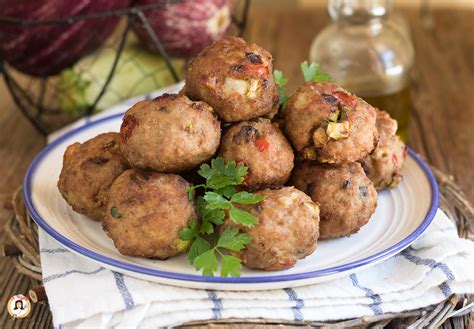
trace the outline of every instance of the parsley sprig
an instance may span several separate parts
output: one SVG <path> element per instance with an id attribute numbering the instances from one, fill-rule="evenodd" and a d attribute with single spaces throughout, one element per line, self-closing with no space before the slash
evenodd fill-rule
<path id="1" fill-rule="evenodd" d="M 208 276 L 213 276 L 218 267 L 218 256 L 221 258 L 221 276 L 239 276 L 240 274 L 241 264 L 240 259 L 234 256 L 226 254 L 223 250 L 241 251 L 251 240 L 251 236 L 244 233 L 239 233 L 239 229 L 230 227 L 225 229 L 215 244 L 211 246 L 210 242 L 198 234 L 194 235 L 196 236 L 188 254 L 188 260 L 194 265 L 197 270 L 202 270 L 203 275 Z"/>
<path id="2" fill-rule="evenodd" d="M 209 237 L 215 230 L 215 226 L 223 224 L 226 214 L 235 223 L 247 227 L 252 227 L 258 223 L 258 219 L 250 213 L 235 206 L 236 204 L 247 205 L 255 204 L 263 200 L 264 196 L 250 193 L 246 191 L 237 192 L 236 186 L 242 184 L 248 171 L 247 167 L 243 165 L 237 165 L 234 161 L 226 162 L 220 157 L 211 160 L 211 165 L 205 164 L 201 165 L 198 174 L 206 179 L 206 183 L 193 186 L 188 189 L 188 195 L 192 200 L 194 192 L 197 188 L 204 188 L 204 194 L 197 197 L 196 202 L 197 211 L 201 219 L 200 223 L 194 219 L 189 226 L 180 231 L 180 239 L 192 242 L 188 255 L 188 260 L 198 270 L 202 270 L 203 275 L 212 276 L 218 267 L 218 256 L 221 261 L 221 276 L 240 276 L 241 260 L 225 253 L 225 250 L 240 251 L 251 241 L 251 235 L 244 233 L 240 233 L 237 228 L 228 227 L 222 233 L 216 243 L 211 244 Z"/>
<path id="3" fill-rule="evenodd" d="M 326 73 L 322 72 L 318 63 L 312 62 L 309 65 L 307 61 L 305 61 L 301 63 L 301 70 L 303 74 L 305 82 L 309 81 L 324 82 L 331 81 L 331 76 Z"/>
<path id="4" fill-rule="evenodd" d="M 284 86 L 288 83 L 288 78 L 284 77 L 282 71 L 276 70 L 274 70 L 273 75 L 278 88 L 279 98 L 279 105 L 283 112 L 286 107 L 286 104 L 289 98 L 287 94 L 288 92 L 287 88 Z"/>
<path id="5" fill-rule="evenodd" d="M 322 72 L 318 63 L 312 62 L 309 65 L 307 61 L 303 61 L 300 66 L 305 81 L 309 81 L 324 82 L 332 80 L 331 76 L 326 73 Z M 288 92 L 286 85 L 288 81 L 288 78 L 284 77 L 282 71 L 278 70 L 274 70 L 273 75 L 278 89 L 279 97 L 279 106 L 282 113 L 284 113 L 288 99 L 289 99 Z"/>

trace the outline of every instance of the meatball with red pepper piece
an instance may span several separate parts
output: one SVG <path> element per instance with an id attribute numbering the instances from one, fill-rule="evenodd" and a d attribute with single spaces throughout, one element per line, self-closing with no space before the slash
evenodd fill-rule
<path id="1" fill-rule="evenodd" d="M 293 168 L 294 155 L 291 146 L 281 132 L 276 124 L 267 119 L 260 119 L 252 121 L 244 121 L 229 128 L 222 138 L 219 154 L 227 161 L 234 161 L 238 164 L 245 164 L 248 168 L 248 173 L 244 181 L 246 188 L 253 190 L 265 187 L 274 187 L 283 185 L 288 179 Z"/>
<path id="2" fill-rule="evenodd" d="M 106 215 L 102 221 L 103 227 L 107 234 L 113 241 L 118 251 L 124 255 L 163 259 L 178 255 L 188 249 L 190 242 L 181 240 L 179 236 L 180 230 L 187 227 L 192 220 L 196 219 L 196 214 L 193 202 L 188 199 L 187 188 L 191 185 L 179 175 L 161 173 L 140 169 L 129 169 L 117 178 L 111 186 Z"/>
<path id="3" fill-rule="evenodd" d="M 152 100 L 145 100 L 136 104 L 126 112 L 121 126 L 120 133 L 122 139 L 121 148 L 122 154 L 132 167 L 152 169 L 161 172 L 180 172 L 193 168 L 210 159 L 214 154 L 219 146 L 221 131 L 219 122 L 213 114 L 212 108 L 204 102 L 196 102 L 189 100 L 185 95 L 165 94 Z"/>
<path id="4" fill-rule="evenodd" d="M 83 143 L 75 143 L 67 147 L 63 160 L 63 164 L 58 183 L 58 188 L 63 197 L 72 207 L 75 211 L 85 215 L 92 219 L 97 221 L 101 220 L 105 213 L 105 209 L 108 197 L 108 191 L 115 178 L 119 176 L 126 168 L 125 162 L 123 161 L 119 151 L 120 137 L 118 133 L 103 133 Z"/>
<path id="5" fill-rule="evenodd" d="M 273 76 L 272 58 L 268 51 L 254 44 L 247 44 L 242 38 L 232 37 L 227 37 L 216 42 L 202 51 L 198 56 L 191 61 L 187 72 L 184 90 L 186 95 L 192 99 L 205 101 L 213 107 L 220 119 L 226 122 L 236 122 L 255 118 L 266 115 L 273 116 L 278 110 L 278 91 Z"/>
<path id="6" fill-rule="evenodd" d="M 285 124 L 285 131 L 294 148 L 307 160 L 315 160 L 321 163 L 340 164 L 348 163 L 360 160 L 369 154 L 373 149 L 378 137 L 376 126 L 376 113 L 374 108 L 361 99 L 333 83 L 320 83 L 309 80 L 290 97 L 284 114 Z"/>
<path id="7" fill-rule="evenodd" d="M 396 134 L 398 125 L 396 120 L 392 119 L 388 113 L 383 111 L 377 110 L 377 127 L 379 135 L 379 141 L 377 147 L 373 150 L 371 154 L 364 158 L 361 162 L 363 168 L 368 177 L 374 184 L 377 190 L 396 187 L 402 179 L 402 171 L 407 153 L 407 149 L 405 145 Z"/>
<path id="8" fill-rule="evenodd" d="M 319 207 L 304 193 L 292 187 L 284 187 L 276 190 L 270 189 L 261 190 L 255 193 L 262 195 L 266 198 L 256 205 L 239 205 L 239 207 L 249 212 L 259 219 L 259 223 L 250 228 L 235 224 L 231 219 L 227 218 L 221 228 L 222 232 L 226 227 L 238 227 L 241 231 L 250 235 L 252 239 L 245 249 L 238 252 L 231 251 L 232 255 L 240 258 L 243 264 L 248 267 L 270 271 L 283 270 L 294 266 L 298 259 L 302 259 L 313 253 L 316 248 L 319 232 Z"/>
<path id="9" fill-rule="evenodd" d="M 377 203 L 377 193 L 372 182 L 368 179 L 359 162 L 337 166 L 303 163 L 297 166 L 294 171 L 291 182 L 297 188 L 311 196 L 312 200 L 318 203 L 320 207 L 320 238 L 325 239 L 336 238 L 350 235 L 357 232 L 363 225 L 367 224 L 372 215 L 375 211 Z"/>

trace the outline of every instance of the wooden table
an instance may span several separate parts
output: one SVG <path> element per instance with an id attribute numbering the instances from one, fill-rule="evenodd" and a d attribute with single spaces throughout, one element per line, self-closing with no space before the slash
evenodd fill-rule
<path id="1" fill-rule="evenodd" d="M 453 175 L 470 200 L 474 199 L 473 165 L 474 161 L 474 41 L 472 37 L 474 16 L 472 11 L 460 9 L 453 10 L 437 9 L 429 13 L 413 8 L 402 10 L 411 26 L 416 50 L 416 78 L 414 92 L 414 110 L 411 123 L 409 145 L 438 168 Z M 324 8 L 260 8 L 252 7 L 249 24 L 245 38 L 266 48 L 273 54 L 276 68 L 283 70 L 290 79 L 289 87 L 293 91 L 301 81 L 299 67 L 300 62 L 307 59 L 309 46 L 314 36 L 329 20 Z M 45 139 L 34 130 L 15 107 L 3 84 L 0 84 L 0 125 L 1 129 L 0 146 L 0 225 L 1 228 L 12 211 L 2 206 L 10 199 L 13 192 L 21 183 L 25 172 L 30 162 L 45 144 Z M 12 327 L 46 328 L 52 321 L 46 305 L 34 305 L 32 315 L 27 319 L 13 321 L 3 308 L 11 295 L 21 293 L 26 294 L 29 286 L 29 281 L 26 277 L 16 274 L 9 259 L 0 258 L 0 308 L 1 306 L 0 328 Z"/>

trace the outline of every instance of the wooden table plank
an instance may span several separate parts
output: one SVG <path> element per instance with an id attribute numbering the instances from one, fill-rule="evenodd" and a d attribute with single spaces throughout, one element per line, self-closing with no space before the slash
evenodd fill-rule
<path id="1" fill-rule="evenodd" d="M 442 170 L 452 174 L 458 183 L 472 201 L 474 197 L 473 173 L 474 153 L 474 138 L 473 131 L 474 116 L 473 87 L 474 65 L 473 57 L 474 39 L 465 36 L 471 35 L 474 29 L 472 24 L 473 12 L 463 11 L 444 10 L 432 12 L 431 24 L 415 12 L 407 12 L 408 20 L 412 23 L 413 37 L 417 52 L 416 81 L 414 100 L 416 122 L 411 129 L 412 135 L 416 137 L 415 130 L 420 129 L 423 136 L 420 141 L 414 138 L 410 139 L 410 143 L 416 148 L 423 143 L 423 153 L 430 162 Z M 447 28 L 455 25 L 457 28 Z"/>
<path id="2" fill-rule="evenodd" d="M 423 155 L 434 165 L 447 172 L 452 173 L 472 202 L 474 198 L 473 166 L 474 160 L 474 138 L 473 134 L 474 112 L 473 92 L 474 70 L 473 11 L 444 9 L 434 10 L 432 15 L 421 15 L 418 9 L 403 10 L 411 26 L 417 53 L 416 58 L 416 77 L 414 87 L 414 108 L 409 143 L 415 150 Z M 329 21 L 324 7 L 309 7 L 304 10 L 292 7 L 282 9 L 276 7 L 252 8 L 246 38 L 266 48 L 272 53 L 275 60 L 275 67 L 283 71 L 290 78 L 289 87 L 293 91 L 302 81 L 299 66 L 300 62 L 307 59 L 310 45 L 313 38 Z M 2 82 L 0 82 L 0 124 L 1 128 L 0 145 L 0 241 L 2 241 L 2 228 L 11 211 L 2 207 L 22 180 L 27 167 L 36 153 L 45 145 L 45 139 L 35 132 L 15 107 Z M 16 273 L 10 259 L 0 259 L 0 286 L 2 293 L 0 300 L 0 305 L 4 306 L 8 297 L 14 294 L 26 293 L 29 286 L 29 279 Z M 35 305 L 32 316 L 28 319 L 14 321 L 3 311 L 0 318 L 0 327 L 34 328 L 43 327 L 52 320 L 46 305 Z"/>

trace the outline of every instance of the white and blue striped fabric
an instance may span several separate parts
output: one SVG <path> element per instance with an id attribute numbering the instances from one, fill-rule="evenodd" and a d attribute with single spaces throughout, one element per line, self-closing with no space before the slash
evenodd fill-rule
<path id="1" fill-rule="evenodd" d="M 208 291 L 174 287 L 143 281 L 108 270 L 95 263 L 74 254 L 62 247 L 44 232 L 40 230 L 40 240 L 43 277 L 55 326 L 65 328 L 81 327 L 98 328 L 151 328 L 176 325 L 195 320 L 230 318 L 262 318 L 304 321 L 317 321 L 343 319 L 414 309 L 440 302 L 454 293 L 474 293 L 474 242 L 458 238 L 455 228 L 443 212 L 439 210 L 432 224 L 421 238 L 410 247 L 399 254 L 373 267 L 337 280 L 303 287 L 253 292 Z"/>
<path id="2" fill-rule="evenodd" d="M 85 328 L 151 328 L 172 326 L 195 320 L 231 318 L 261 318 L 304 321 L 319 321 L 343 319 L 415 309 L 440 302 L 454 293 L 474 293 L 474 242 L 458 238 L 454 224 L 439 210 L 433 222 L 421 238 L 401 253 L 375 266 L 336 280 L 304 287 L 252 292 L 208 291 L 174 287 L 143 281 L 114 272 L 72 253 L 63 247 L 41 230 L 39 234 L 43 279 L 55 327 L 66 328 L 80 327 Z M 50 136 L 50 140 L 73 128 L 107 115 L 122 112 L 139 99 L 133 99 L 91 118 L 81 120 Z M 160 92 L 177 92 L 183 84 L 177 84 Z M 147 97 L 155 97 L 158 93 Z"/>

